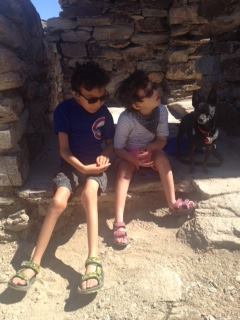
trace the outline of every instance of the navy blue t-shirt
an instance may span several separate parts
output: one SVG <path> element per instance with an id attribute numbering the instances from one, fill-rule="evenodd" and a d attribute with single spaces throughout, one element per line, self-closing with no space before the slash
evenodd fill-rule
<path id="1" fill-rule="evenodd" d="M 61 103 L 57 107 L 54 112 L 54 128 L 56 135 L 60 132 L 68 134 L 69 144 L 70 149 L 73 155 L 85 164 L 95 163 L 97 156 L 101 155 L 103 141 L 107 139 L 113 139 L 114 133 L 114 124 L 112 116 L 106 106 L 104 104 L 96 113 L 90 113 L 86 110 L 72 98 Z"/>

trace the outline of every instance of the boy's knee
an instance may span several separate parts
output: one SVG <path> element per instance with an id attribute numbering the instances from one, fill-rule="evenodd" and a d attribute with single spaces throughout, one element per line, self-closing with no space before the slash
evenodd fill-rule
<path id="1" fill-rule="evenodd" d="M 54 208 L 54 212 L 55 211 L 59 214 L 60 214 L 65 210 L 67 206 L 67 202 L 57 197 L 55 197 L 52 199 L 51 206 L 53 210 Z"/>
<path id="2" fill-rule="evenodd" d="M 94 198 L 98 199 L 97 198 L 97 191 L 94 190 L 94 189 L 87 187 L 85 187 L 81 193 L 81 194 L 80 198 L 83 203 L 90 201 L 93 201 Z"/>

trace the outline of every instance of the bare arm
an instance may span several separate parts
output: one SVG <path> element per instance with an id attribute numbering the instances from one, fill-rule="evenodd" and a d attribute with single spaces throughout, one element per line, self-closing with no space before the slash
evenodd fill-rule
<path id="1" fill-rule="evenodd" d="M 84 174 L 98 174 L 104 171 L 108 168 L 110 164 L 98 165 L 96 163 L 88 165 L 85 165 L 73 155 L 69 147 L 69 142 L 67 133 L 59 132 L 58 136 L 59 144 L 59 149 L 61 157 L 67 162 L 80 172 Z"/>
<path id="2" fill-rule="evenodd" d="M 147 150 L 152 152 L 160 150 L 162 150 L 165 146 L 167 142 L 167 138 L 165 137 L 157 137 L 156 140 L 148 144 L 147 148 L 146 148 Z"/>

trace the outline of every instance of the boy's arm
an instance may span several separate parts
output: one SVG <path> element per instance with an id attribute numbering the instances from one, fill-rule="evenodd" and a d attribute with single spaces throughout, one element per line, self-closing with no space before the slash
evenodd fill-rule
<path id="1" fill-rule="evenodd" d="M 69 143 L 68 136 L 66 133 L 60 132 L 58 134 L 59 145 L 59 149 L 61 157 L 67 162 L 80 172 L 84 174 L 98 174 L 104 171 L 108 168 L 110 164 L 102 164 L 97 166 L 96 162 L 95 164 L 85 165 L 73 155 L 69 147 Z"/>

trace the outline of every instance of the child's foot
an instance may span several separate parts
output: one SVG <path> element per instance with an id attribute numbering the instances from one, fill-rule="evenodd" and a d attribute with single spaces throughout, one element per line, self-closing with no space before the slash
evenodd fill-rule
<path id="1" fill-rule="evenodd" d="M 38 274 L 40 270 L 40 266 L 37 264 L 31 261 L 24 261 L 21 265 L 22 268 L 9 280 L 8 285 L 10 288 L 21 291 L 27 291 L 36 279 L 36 275 Z"/>
<path id="2" fill-rule="evenodd" d="M 114 244 L 120 247 L 126 247 L 128 244 L 128 239 L 126 230 L 126 226 L 124 222 L 114 222 L 113 227 Z"/>
<path id="3" fill-rule="evenodd" d="M 88 294 L 97 292 L 103 285 L 104 277 L 103 272 L 102 265 L 100 261 L 97 257 L 89 257 L 86 261 L 85 266 L 86 268 L 85 275 L 82 276 L 81 282 L 78 288 L 79 292 L 82 294 Z"/>
<path id="4" fill-rule="evenodd" d="M 183 200 L 180 198 L 176 200 L 176 201 L 173 205 L 173 206 L 169 208 L 170 213 L 176 215 L 188 215 L 192 214 L 197 206 L 197 205 L 195 202 L 188 199 Z"/>

